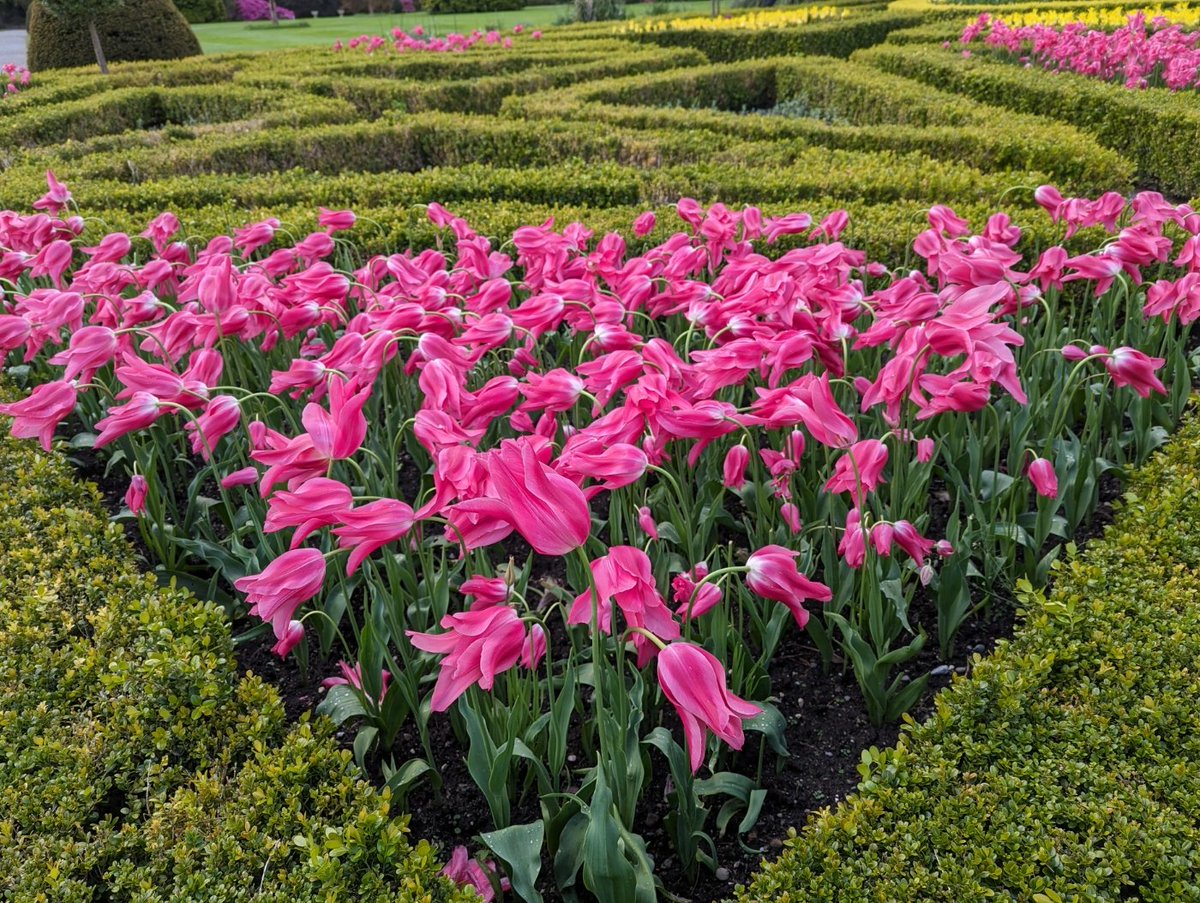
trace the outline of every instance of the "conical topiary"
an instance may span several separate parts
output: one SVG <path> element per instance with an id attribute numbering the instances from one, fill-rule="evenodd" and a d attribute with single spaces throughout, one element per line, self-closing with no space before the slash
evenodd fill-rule
<path id="1" fill-rule="evenodd" d="M 95 22 L 103 52 L 109 61 L 172 59 L 201 54 L 200 44 L 186 20 L 170 0 L 124 0 L 113 10 L 97 15 Z M 77 15 L 54 16 L 43 4 L 42 0 L 35 0 L 29 9 L 28 30 L 28 65 L 32 71 L 93 65 L 98 62 L 86 17 Z"/>

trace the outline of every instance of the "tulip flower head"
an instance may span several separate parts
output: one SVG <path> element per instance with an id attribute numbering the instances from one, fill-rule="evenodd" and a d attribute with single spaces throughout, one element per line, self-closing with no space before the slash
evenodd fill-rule
<path id="1" fill-rule="evenodd" d="M 144 475 L 136 474 L 132 477 L 124 499 L 125 503 L 133 515 L 140 516 L 144 510 L 148 489 L 148 484 Z"/>
<path id="2" fill-rule="evenodd" d="M 743 722 L 760 714 L 763 709 L 729 692 L 724 667 L 711 653 L 694 644 L 679 641 L 668 644 L 658 657 L 658 679 L 664 694 L 677 711 L 683 724 L 690 765 L 693 773 L 698 771 L 705 757 L 707 730 L 713 733 L 735 750 L 740 750 L 744 744 Z"/>
<path id="3" fill-rule="evenodd" d="M 1045 458 L 1035 456 L 1028 467 L 1028 476 L 1035 489 L 1040 496 L 1051 499 L 1057 498 L 1058 492 L 1058 484 L 1057 475 L 1053 463 Z"/>
<path id="4" fill-rule="evenodd" d="M 832 592 L 826 585 L 809 579 L 798 571 L 794 560 L 799 553 L 777 545 L 768 545 L 751 554 L 747 562 L 746 584 L 750 590 L 765 598 L 780 602 L 787 606 L 801 629 L 806 626 L 809 615 L 802 602 L 810 599 L 826 603 L 832 599 Z"/>
<path id="5" fill-rule="evenodd" d="M 525 656 L 528 660 L 525 626 L 513 608 L 501 605 L 465 612 L 448 614 L 440 623 L 445 632 L 436 634 L 406 631 L 413 645 L 423 651 L 445 655 L 431 701 L 432 712 L 446 711 L 472 684 L 490 692 L 497 675 L 512 668 Z"/>
<path id="6" fill-rule="evenodd" d="M 278 642 L 274 648 L 277 655 L 284 657 L 303 637 L 303 626 L 293 618 L 298 607 L 316 596 L 322 589 L 326 575 L 326 562 L 321 552 L 314 549 L 296 549 L 285 553 L 272 561 L 261 574 L 240 578 L 234 582 L 235 588 L 246 594 L 251 614 L 271 623 Z"/>

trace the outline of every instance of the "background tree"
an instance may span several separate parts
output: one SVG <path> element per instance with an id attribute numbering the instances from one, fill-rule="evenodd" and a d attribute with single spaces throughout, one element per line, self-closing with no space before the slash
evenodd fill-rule
<path id="1" fill-rule="evenodd" d="M 59 18 L 73 18 L 77 21 L 86 21 L 96 60 L 102 73 L 108 74 L 108 66 L 97 25 L 97 20 L 106 14 L 111 13 L 124 3 L 124 0 L 39 0 L 43 7 L 53 15 Z"/>

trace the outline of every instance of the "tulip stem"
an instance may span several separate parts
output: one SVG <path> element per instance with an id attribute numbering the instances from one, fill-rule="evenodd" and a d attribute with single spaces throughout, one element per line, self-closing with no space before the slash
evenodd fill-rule
<path id="1" fill-rule="evenodd" d="M 661 652 L 666 649 L 667 644 L 647 629 L 640 627 L 631 627 L 626 630 L 626 637 L 635 633 L 640 634 L 651 640 L 658 648 Z"/>
<path id="2" fill-rule="evenodd" d="M 733 565 L 718 569 L 709 573 L 695 583 L 688 601 L 688 606 L 684 621 L 684 627 L 687 628 L 692 618 L 692 611 L 701 587 L 708 583 L 714 582 L 731 574 L 749 571 L 749 567 Z"/>

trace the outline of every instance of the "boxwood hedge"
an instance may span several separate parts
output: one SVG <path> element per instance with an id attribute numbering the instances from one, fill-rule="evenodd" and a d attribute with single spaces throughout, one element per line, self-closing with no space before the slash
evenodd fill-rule
<path id="1" fill-rule="evenodd" d="M 63 459 L 7 438 L 0 440 L 0 899 L 19 901 L 278 901 L 330 899 L 464 902 L 469 898 L 441 877 L 434 848 L 407 836 L 406 817 L 389 812 L 390 798 L 364 781 L 324 719 L 288 725 L 277 692 L 254 675 L 239 676 L 224 610 L 140 574 L 122 529 L 108 521 L 94 487 L 83 483 Z"/>
<path id="2" fill-rule="evenodd" d="M 895 750 L 864 753 L 859 793 L 837 809 L 819 814 L 739 895 L 739 901 L 798 901 L 1001 900 L 1059 903 L 1067 901 L 1192 901 L 1200 899 L 1200 535 L 1200 421 L 1192 420 L 1161 454 L 1136 473 L 1115 524 L 1106 535 L 1057 569 L 1051 589 L 1023 595 L 1024 621 L 1013 638 L 936 698 L 936 713 L 923 726 L 908 725 Z"/>
<path id="3" fill-rule="evenodd" d="M 918 80 L 937 88 L 962 94 L 983 102 L 1024 112 L 1051 115 L 1094 134 L 1099 141 L 1134 161 L 1141 180 L 1174 195 L 1191 196 L 1200 193 L 1200 169 L 1194 163 L 1194 150 L 1200 140 L 1200 108 L 1191 92 L 1173 94 L 1162 87 L 1133 92 L 1118 84 L 1079 75 L 1031 69 L 981 53 L 968 58 L 938 46 L 884 44 L 859 51 L 854 58 L 884 70 Z"/>

